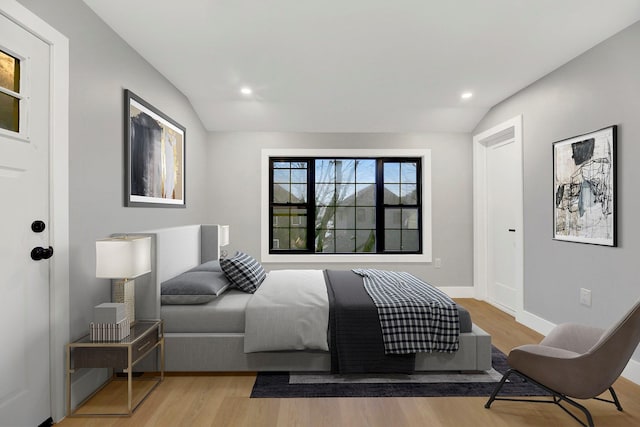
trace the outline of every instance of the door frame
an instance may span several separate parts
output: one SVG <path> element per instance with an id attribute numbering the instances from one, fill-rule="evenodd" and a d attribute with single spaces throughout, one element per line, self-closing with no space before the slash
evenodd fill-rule
<path id="1" fill-rule="evenodd" d="M 473 158 L 474 170 L 473 175 L 474 215 L 474 280 L 475 298 L 482 300 L 488 300 L 489 249 L 488 224 L 488 186 L 487 153 L 488 147 L 513 139 L 515 144 L 516 156 L 519 160 L 518 167 L 516 188 L 520 190 L 515 196 L 517 202 L 515 207 L 516 229 L 515 237 L 516 249 L 515 264 L 516 282 L 516 295 L 515 316 L 517 321 L 522 316 L 524 309 L 524 271 L 523 188 L 523 155 L 522 114 L 478 134 L 473 136 Z M 498 308 L 504 311 L 503 306 Z"/>
<path id="2" fill-rule="evenodd" d="M 15 0 L 1 0 L 0 5 L 0 13 L 49 45 L 50 61 L 49 138 L 49 230 L 50 245 L 55 249 L 54 255 L 49 261 L 50 278 L 49 287 L 49 299 L 50 393 L 51 415 L 55 423 L 64 418 L 65 398 L 65 347 L 69 340 L 69 162 L 69 43 L 67 38 Z"/>

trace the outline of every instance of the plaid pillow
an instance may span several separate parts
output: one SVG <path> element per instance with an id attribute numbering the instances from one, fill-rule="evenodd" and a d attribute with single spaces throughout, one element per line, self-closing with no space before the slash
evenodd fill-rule
<path id="1" fill-rule="evenodd" d="M 220 267 L 233 286 L 247 293 L 254 293 L 265 278 L 266 272 L 259 262 L 249 255 L 239 251 L 237 251 L 234 257 L 229 259 L 220 259 Z"/>

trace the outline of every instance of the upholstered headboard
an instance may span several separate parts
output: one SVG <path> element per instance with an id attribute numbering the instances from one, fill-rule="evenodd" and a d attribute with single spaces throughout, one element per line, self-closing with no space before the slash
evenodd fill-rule
<path id="1" fill-rule="evenodd" d="M 160 319 L 160 286 L 162 282 L 204 262 L 219 259 L 218 232 L 218 225 L 211 225 L 203 224 L 174 227 L 140 232 L 126 233 L 128 236 L 138 235 L 151 237 L 151 272 L 135 279 L 135 315 L 137 319 Z M 121 236 L 125 233 L 118 233 L 112 236 Z"/>

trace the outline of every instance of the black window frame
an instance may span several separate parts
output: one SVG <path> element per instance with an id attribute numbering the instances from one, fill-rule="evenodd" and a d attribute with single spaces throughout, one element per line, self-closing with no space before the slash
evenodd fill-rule
<path id="1" fill-rule="evenodd" d="M 272 156 L 268 158 L 269 166 L 269 255 L 365 255 L 423 255 L 423 202 L 422 198 L 423 184 L 422 157 L 411 156 L 393 157 L 384 156 L 380 157 L 372 156 L 307 156 L 303 157 L 293 156 Z M 316 231 L 315 227 L 316 207 L 316 197 L 315 164 L 316 160 L 375 160 L 376 164 L 375 183 L 375 211 L 376 215 L 375 226 L 375 251 L 367 252 L 315 252 Z M 387 209 L 417 209 L 418 248 L 414 251 L 401 250 L 385 250 L 385 217 Z M 274 164 L 280 162 L 307 162 L 307 190 L 305 203 L 290 203 L 274 202 Z M 274 249 L 274 208 L 291 208 L 306 209 L 306 247 L 302 249 Z M 398 204 L 386 204 L 384 200 L 384 163 L 415 163 L 416 169 L 416 204 L 402 204 L 402 197 Z"/>

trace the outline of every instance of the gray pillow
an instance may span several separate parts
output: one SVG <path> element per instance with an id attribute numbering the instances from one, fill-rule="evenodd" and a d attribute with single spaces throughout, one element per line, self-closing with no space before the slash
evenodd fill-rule
<path id="1" fill-rule="evenodd" d="M 212 260 L 199 265 L 195 267 L 188 271 L 207 271 L 222 272 L 219 261 L 217 260 Z"/>
<path id="2" fill-rule="evenodd" d="M 161 284 L 161 304 L 202 304 L 211 301 L 223 293 L 228 288 L 230 283 L 222 272 L 208 271 L 188 271 L 166 281 Z"/>

